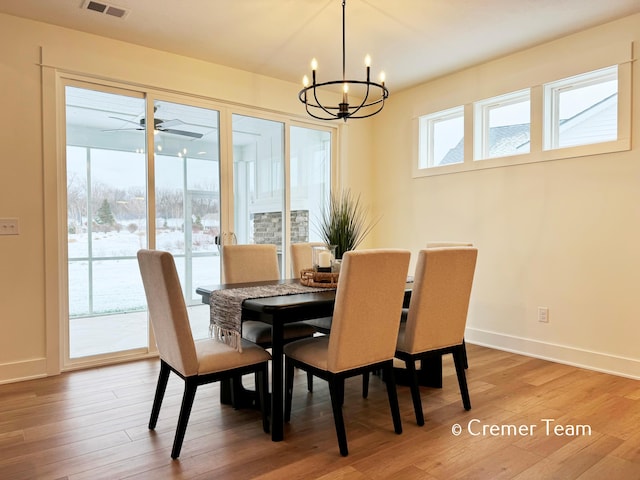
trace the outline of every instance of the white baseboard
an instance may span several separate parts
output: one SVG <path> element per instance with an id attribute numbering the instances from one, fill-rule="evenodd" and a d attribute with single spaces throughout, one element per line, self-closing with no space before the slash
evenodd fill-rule
<path id="1" fill-rule="evenodd" d="M 640 360 L 628 358 L 556 344 L 494 332 L 471 328 L 466 328 L 465 333 L 465 342 L 470 343 L 542 359 L 633 379 L 640 380 Z"/>
<path id="2" fill-rule="evenodd" d="M 46 367 L 47 363 L 45 358 L 39 358 L 18 362 L 0 364 L 0 384 L 10 383 L 44 377 L 47 376 L 46 371 Z"/>

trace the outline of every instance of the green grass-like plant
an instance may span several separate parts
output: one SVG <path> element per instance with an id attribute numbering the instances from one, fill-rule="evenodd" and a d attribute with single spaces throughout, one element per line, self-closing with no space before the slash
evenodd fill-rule
<path id="1" fill-rule="evenodd" d="M 323 209 L 320 224 L 320 235 L 327 244 L 336 246 L 336 258 L 341 259 L 345 251 L 353 250 L 365 239 L 377 222 L 368 221 L 368 210 L 360 202 L 360 196 L 354 196 L 349 190 L 345 190 L 340 193 L 331 193 L 328 208 Z"/>

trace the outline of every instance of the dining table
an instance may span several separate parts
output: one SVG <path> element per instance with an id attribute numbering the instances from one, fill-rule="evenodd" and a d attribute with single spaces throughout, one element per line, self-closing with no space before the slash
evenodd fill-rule
<path id="1" fill-rule="evenodd" d="M 272 441 L 281 441 L 284 437 L 284 362 L 283 354 L 284 342 L 283 330 L 286 324 L 319 318 L 332 316 L 335 302 L 336 292 L 335 288 L 320 289 L 310 289 L 309 293 L 279 294 L 257 298 L 245 298 L 241 304 L 241 318 L 262 321 L 272 326 L 272 364 L 270 406 L 270 429 Z M 276 285 L 295 282 L 299 283 L 300 279 L 282 279 L 271 281 L 210 285 L 197 287 L 195 292 L 202 297 L 202 303 L 210 305 L 211 296 L 214 291 L 225 289 L 232 289 Z M 423 372 L 432 371 L 436 373 L 422 376 L 421 384 L 428 384 L 435 387 L 441 386 L 441 358 L 439 370 L 439 386 L 438 382 L 438 367 L 436 358 L 436 364 L 428 369 L 422 368 Z M 411 294 L 412 282 L 407 282 L 405 290 L 405 306 L 408 306 Z"/>

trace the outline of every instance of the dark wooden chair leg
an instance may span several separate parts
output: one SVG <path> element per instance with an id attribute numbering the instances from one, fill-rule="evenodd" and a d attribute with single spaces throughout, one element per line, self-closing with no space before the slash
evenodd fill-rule
<path id="1" fill-rule="evenodd" d="M 307 372 L 307 387 L 308 391 L 312 393 L 313 391 L 313 375 L 309 372 Z"/>
<path id="2" fill-rule="evenodd" d="M 329 387 L 333 413 L 336 432 L 339 446 L 340 454 L 343 456 L 348 456 L 348 450 L 345 426 L 342 411 L 344 392 L 344 378 L 333 376 L 329 379 Z"/>
<path id="3" fill-rule="evenodd" d="M 370 373 L 369 372 L 365 372 L 362 376 L 362 397 L 364 398 L 368 398 L 369 384 L 370 376 L 369 378 Z"/>
<path id="4" fill-rule="evenodd" d="M 285 395 L 284 418 L 284 422 L 289 422 L 291 417 L 292 400 L 293 388 L 294 366 L 292 362 L 285 356 Z"/>
<path id="5" fill-rule="evenodd" d="M 174 460 L 179 457 L 189 418 L 198 385 L 196 380 L 192 378 L 187 378 L 185 381 L 185 386 L 184 393 L 175 436 L 171 456 Z"/>
<path id="6" fill-rule="evenodd" d="M 256 372 L 256 385 L 261 414 L 262 414 L 263 430 L 265 433 L 269 433 L 270 429 L 269 418 L 269 414 L 270 402 L 268 398 L 268 365 L 266 362 L 263 367 Z"/>
<path id="7" fill-rule="evenodd" d="M 345 391 L 344 389 L 345 385 L 345 381 L 343 377 L 342 381 L 337 384 L 338 388 L 337 390 L 338 394 L 338 398 L 341 406 L 344 405 L 344 397 Z"/>
<path id="8" fill-rule="evenodd" d="M 465 410 L 471 410 L 471 405 L 470 400 L 464 367 L 464 350 L 462 345 L 455 347 L 453 352 L 454 362 L 463 403 Z"/>
<path id="9" fill-rule="evenodd" d="M 170 370 L 169 366 L 162 360 L 160 364 L 160 369 L 157 386 L 148 427 L 148 428 L 153 430 L 156 425 L 168 381 Z"/>
<path id="10" fill-rule="evenodd" d="M 400 434 L 402 433 L 402 426 L 397 393 L 394 374 L 393 363 L 389 362 L 384 369 L 384 375 L 386 379 L 386 385 L 389 403 L 393 421 L 395 433 Z"/>
<path id="11" fill-rule="evenodd" d="M 414 359 L 410 359 L 405 361 L 407 373 L 410 381 L 410 388 L 414 409 L 417 425 L 422 427 L 424 424 L 424 417 L 422 407 L 417 373 Z"/>
<path id="12" fill-rule="evenodd" d="M 463 340 L 462 347 L 464 363 L 464 368 L 465 370 L 468 369 L 468 361 L 466 348 L 466 344 L 464 338 Z"/>

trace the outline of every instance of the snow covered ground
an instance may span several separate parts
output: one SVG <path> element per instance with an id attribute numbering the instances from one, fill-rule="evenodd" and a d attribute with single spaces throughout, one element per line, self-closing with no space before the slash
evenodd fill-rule
<path id="1" fill-rule="evenodd" d="M 123 229 L 119 232 L 94 233 L 90 246 L 87 233 L 70 234 L 68 246 L 69 258 L 68 274 L 69 278 L 69 308 L 71 317 L 116 313 L 146 309 L 146 303 L 135 252 L 142 248 L 146 248 L 146 239 L 144 234 Z M 187 265 L 185 264 L 184 233 L 177 231 L 158 231 L 156 248 L 169 251 L 174 255 L 176 265 L 188 303 L 197 303 L 200 299 L 195 293 L 196 286 L 219 283 L 220 275 L 220 265 L 217 247 L 213 244 L 213 235 L 198 233 L 193 235 L 191 265 L 191 282 L 186 282 Z M 91 272 L 88 259 L 90 247 L 93 259 Z M 93 308 L 89 307 L 92 296 Z"/>
<path id="2" fill-rule="evenodd" d="M 146 347 L 148 340 L 148 328 L 145 297 L 136 257 L 137 250 L 147 247 L 145 235 L 123 229 L 119 232 L 95 233 L 90 244 L 87 233 L 69 235 L 68 251 L 70 260 L 68 265 L 70 326 L 69 331 L 70 358 L 77 358 L 105 353 Z M 157 248 L 173 253 L 187 303 L 194 305 L 189 308 L 194 338 L 205 338 L 208 332 L 209 306 L 201 304 L 201 298 L 194 293 L 197 286 L 220 283 L 220 265 L 217 247 L 213 243 L 213 235 L 194 234 L 192 252 L 195 256 L 191 258 L 191 280 L 185 284 L 186 269 L 184 243 L 184 233 L 177 231 L 158 231 Z M 93 259 L 91 271 L 88 259 L 90 247 Z M 90 295 L 94 303 L 91 310 Z"/>

